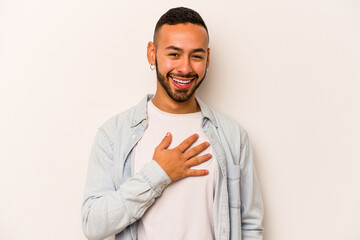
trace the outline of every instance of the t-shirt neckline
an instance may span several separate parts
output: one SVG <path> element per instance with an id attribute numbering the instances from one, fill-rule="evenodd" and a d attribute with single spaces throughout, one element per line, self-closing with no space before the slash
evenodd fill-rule
<path id="1" fill-rule="evenodd" d="M 151 100 L 149 101 L 148 102 L 148 110 L 152 109 L 156 112 L 160 114 L 168 117 L 185 118 L 195 118 L 202 117 L 202 112 L 200 111 L 192 113 L 177 114 L 173 113 L 166 112 L 161 110 L 153 104 L 152 100 Z"/>

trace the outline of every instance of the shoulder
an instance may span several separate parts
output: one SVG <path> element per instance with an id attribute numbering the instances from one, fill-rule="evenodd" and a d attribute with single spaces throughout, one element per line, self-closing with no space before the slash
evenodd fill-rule
<path id="1" fill-rule="evenodd" d="M 148 100 L 153 96 L 149 94 L 144 97 L 138 104 L 133 107 L 126 110 L 125 111 L 115 115 L 106 121 L 98 130 L 105 132 L 104 133 L 112 142 L 120 136 L 118 135 L 123 135 L 125 138 L 131 131 L 132 127 L 138 125 L 142 120 L 146 118 L 147 114 L 146 112 Z"/>
<path id="2" fill-rule="evenodd" d="M 248 135 L 247 130 L 240 124 L 235 120 L 227 115 L 219 111 L 212 108 L 210 108 L 215 117 L 216 121 L 217 129 L 224 134 L 225 138 L 229 140 L 229 141 L 233 141 L 237 143 L 238 144 L 243 145 L 246 140 L 247 142 Z"/>
<path id="3" fill-rule="evenodd" d="M 220 133 L 223 132 L 227 138 L 235 138 L 244 139 L 244 138 L 247 134 L 246 130 L 241 126 L 238 122 L 227 115 L 209 106 L 201 100 L 198 98 L 196 98 L 197 101 L 205 118 L 207 118 L 215 125 L 217 129 Z"/>
<path id="4" fill-rule="evenodd" d="M 134 114 L 135 108 L 136 107 L 132 107 L 132 108 L 126 110 L 113 116 L 107 120 L 99 127 L 99 131 L 104 133 L 103 134 L 112 142 L 116 139 L 118 135 L 127 130 L 131 128 L 131 122 Z"/>

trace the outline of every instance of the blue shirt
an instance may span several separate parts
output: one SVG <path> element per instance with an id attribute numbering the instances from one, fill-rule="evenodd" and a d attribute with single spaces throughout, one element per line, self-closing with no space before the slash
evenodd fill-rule
<path id="1" fill-rule="evenodd" d="M 82 207 L 82 224 L 84 232 L 88 239 L 93 240 L 103 239 L 116 233 L 115 240 L 124 240 L 137 239 L 137 222 L 171 181 L 165 171 L 153 160 L 145 165 L 139 173 L 132 176 L 131 163 L 134 157 L 134 148 L 144 133 L 147 127 L 147 103 L 154 95 L 148 95 L 136 106 L 111 118 L 99 128 L 91 151 L 84 200 Z M 213 209 L 215 239 L 220 240 L 262 240 L 263 232 L 262 222 L 263 216 L 263 204 L 259 184 L 256 176 L 250 142 L 246 131 L 233 120 L 215 111 L 196 98 L 203 115 L 203 130 L 209 139 L 217 159 L 218 177 L 217 175 Z"/>

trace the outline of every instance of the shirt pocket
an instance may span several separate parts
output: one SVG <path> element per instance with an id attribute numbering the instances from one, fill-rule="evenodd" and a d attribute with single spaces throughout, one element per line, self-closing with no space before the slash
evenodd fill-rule
<path id="1" fill-rule="evenodd" d="M 235 208 L 240 208 L 241 203 L 240 196 L 240 166 L 238 165 L 232 165 L 226 170 L 228 170 L 227 175 L 228 193 L 229 195 L 229 206 Z"/>

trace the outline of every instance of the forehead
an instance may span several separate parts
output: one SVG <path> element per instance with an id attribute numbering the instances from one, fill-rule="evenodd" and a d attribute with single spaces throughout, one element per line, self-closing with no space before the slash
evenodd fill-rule
<path id="1" fill-rule="evenodd" d="M 165 24 L 159 29 L 158 34 L 156 41 L 159 48 L 165 48 L 172 45 L 181 48 L 197 48 L 201 47 L 202 48 L 207 49 L 208 45 L 208 36 L 207 32 L 204 27 L 190 23 L 182 24 L 171 25 Z"/>

